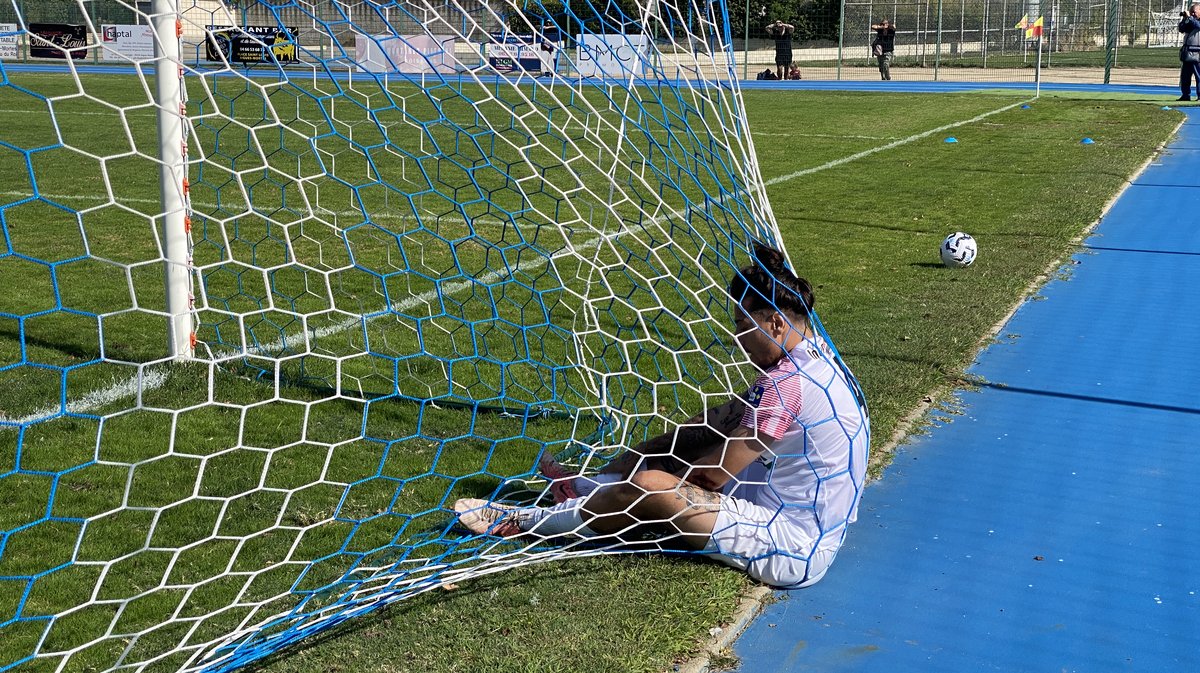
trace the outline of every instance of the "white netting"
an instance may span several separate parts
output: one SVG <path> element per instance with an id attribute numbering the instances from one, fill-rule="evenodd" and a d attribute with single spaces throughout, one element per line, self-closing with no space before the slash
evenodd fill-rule
<path id="1" fill-rule="evenodd" d="M 1187 9 L 1188 3 L 1184 3 L 1177 7 L 1169 8 L 1164 11 L 1148 11 L 1147 46 L 1152 47 L 1177 47 L 1181 45 L 1183 35 L 1177 30 L 1180 19 L 1180 14 Z"/>
<path id="2" fill-rule="evenodd" d="M 459 1 L 317 0 L 27 3 L 5 1 L 0 31 L 30 45 L 31 65 L 0 60 L 0 227 L 0 499 L 9 504 L 0 521 L 0 671 L 34 658 L 52 667 L 232 668 L 357 614 L 455 579 L 596 548 L 502 541 L 457 530 L 451 506 L 458 497 L 495 498 L 520 483 L 545 493 L 536 460 L 550 453 L 598 468 L 620 452 L 749 387 L 756 375 L 734 340 L 727 284 L 754 240 L 778 241 L 731 67 L 724 3 Z"/>

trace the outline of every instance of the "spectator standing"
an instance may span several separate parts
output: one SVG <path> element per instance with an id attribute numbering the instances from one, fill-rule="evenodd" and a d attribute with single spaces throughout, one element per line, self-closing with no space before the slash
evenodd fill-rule
<path id="1" fill-rule="evenodd" d="M 1195 77 L 1197 84 L 1197 99 L 1200 100 L 1200 3 L 1193 3 L 1187 12 L 1180 12 L 1181 19 L 1178 26 L 1179 32 L 1185 34 L 1179 55 L 1181 63 L 1180 85 L 1181 95 L 1179 101 L 1190 101 L 1191 82 Z"/>
<path id="2" fill-rule="evenodd" d="M 793 54 L 792 37 L 794 33 L 794 26 L 777 19 L 775 22 L 767 26 L 767 35 L 775 39 L 775 62 L 777 70 L 777 78 L 781 80 L 785 78 L 785 74 L 792 64 L 793 60 Z"/>
<path id="3" fill-rule="evenodd" d="M 882 80 L 891 80 L 890 64 L 894 57 L 894 47 L 896 30 L 888 18 L 884 18 L 879 23 L 871 25 L 871 29 L 876 31 L 876 36 L 872 43 L 872 54 L 876 57 Z"/>

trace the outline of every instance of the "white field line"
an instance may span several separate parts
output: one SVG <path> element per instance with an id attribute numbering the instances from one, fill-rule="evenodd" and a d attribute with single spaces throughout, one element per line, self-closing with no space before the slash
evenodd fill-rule
<path id="1" fill-rule="evenodd" d="M 752 131 L 752 136 L 773 137 L 801 137 L 843 139 L 894 140 L 897 136 L 884 136 L 841 134 L 813 134 L 786 132 Z M 249 115 L 219 115 L 205 115 L 198 117 L 202 121 L 210 117 L 225 119 L 244 120 L 265 120 L 265 117 Z M 87 116 L 115 117 L 119 115 L 118 111 L 106 112 L 72 112 L 60 113 L 70 117 Z M 591 127 L 580 124 L 553 125 L 556 130 L 572 131 L 576 130 L 593 131 Z M 157 111 L 153 109 L 124 112 L 124 117 L 143 116 L 151 117 L 157 115 Z M 338 123 L 353 126 L 361 124 L 373 124 L 370 119 L 348 121 L 339 119 Z M 29 114 L 30 110 L 0 109 L 0 114 L 7 115 Z M 651 135 L 672 133 L 671 129 L 653 127 L 649 131 Z M 266 126 L 283 126 L 272 122 Z"/>
<path id="2" fill-rule="evenodd" d="M 751 134 L 755 136 L 772 137 L 790 137 L 813 138 L 844 139 L 892 140 L 898 139 L 897 136 L 850 135 L 848 134 L 815 134 L 803 133 L 781 132 L 754 132 Z"/>
<path id="3" fill-rule="evenodd" d="M 139 367 L 138 374 L 104 388 L 86 393 L 76 400 L 67 403 L 68 412 L 85 413 L 129 397 L 138 398 L 142 392 L 154 390 L 165 385 L 168 377 L 165 372 Z M 0 422 L 22 424 L 47 418 L 58 413 L 62 407 L 57 405 L 44 407 L 22 418 L 8 420 L 4 414 L 0 414 Z M 6 429 L 0 426 L 0 431 Z"/>
<path id="4" fill-rule="evenodd" d="M 120 399 L 164 386 L 168 377 L 151 372 L 143 373 L 141 369 L 138 375 L 104 389 L 95 391 L 67 404 L 67 413 L 85 414 Z M 976 122 L 1028 102 L 1021 101 L 977 116 L 970 119 L 942 126 L 817 166 L 774 178 L 765 182 L 767 187 L 832 168 L 954 128 Z M 320 338 L 346 330 L 363 323 L 364 318 L 351 318 L 341 322 L 280 340 L 269 345 L 231 354 L 230 358 L 267 353 L 292 346 L 312 338 Z M 524 272 L 540 267 L 561 256 L 598 246 L 607 239 L 620 236 L 622 232 L 597 236 L 560 254 L 515 267 L 515 272 Z M 26 416 L 10 420 L 0 413 L 0 422 L 21 425 L 55 416 L 61 411 L 61 405 L 42 407 Z M 503 278 L 505 274 L 493 272 L 476 279 L 442 285 L 442 293 L 454 293 L 471 287 L 478 283 L 489 283 Z M 395 311 L 402 311 L 438 299 L 438 291 L 430 290 L 393 304 L 388 309 Z M 648 224 L 661 221 L 664 216 L 652 219 Z"/>
<path id="5" fill-rule="evenodd" d="M 945 125 L 880 146 L 838 159 L 827 162 L 818 166 L 802 170 L 768 180 L 765 185 L 770 186 L 855 161 L 862 158 L 928 137 L 934 134 L 983 120 L 993 115 L 1012 109 L 1028 102 L 1028 100 L 1024 100 L 981 114 L 969 119 Z"/>
<path id="6" fill-rule="evenodd" d="M 221 206 L 210 203 L 191 201 L 190 204 L 194 214 L 198 211 L 200 215 L 214 219 L 233 219 L 258 212 L 251 206 L 247 206 L 245 211 L 222 218 L 217 218 L 204 211 L 230 207 L 228 204 Z M 363 211 L 356 209 L 342 210 L 312 209 L 313 217 L 331 216 L 340 217 L 363 217 Z M 89 210 L 119 203 L 137 203 L 159 205 L 161 200 L 131 197 L 110 198 L 107 203 L 87 208 Z M 102 195 L 94 196 L 63 194 L 43 194 L 39 197 L 55 201 L 87 200 L 92 201 L 106 197 Z M 371 213 L 372 220 L 396 220 L 415 219 L 416 216 L 407 214 Z M 9 197 L 32 198 L 31 193 L 20 191 L 0 192 L 0 197 Z M 472 221 L 484 224 L 505 224 L 505 221 L 482 218 L 477 218 Z"/>

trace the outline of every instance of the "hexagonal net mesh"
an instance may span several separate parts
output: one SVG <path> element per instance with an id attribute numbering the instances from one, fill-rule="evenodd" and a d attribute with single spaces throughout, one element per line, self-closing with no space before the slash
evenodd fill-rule
<path id="1" fill-rule="evenodd" d="M 778 241 L 734 79 L 724 2 L 433 0 L 112 1 L 105 3 L 14 3 L 0 11 L 0 30 L 27 63 L 0 63 L 0 445 L 0 671 L 35 660 L 52 667 L 228 670 L 363 612 L 452 581 L 525 563 L 606 549 L 507 542 L 459 531 L 449 508 L 456 498 L 544 494 L 537 458 L 547 454 L 596 466 L 753 380 L 732 336 L 727 283 L 754 240 Z M 164 99 L 159 79 L 179 71 L 179 101 Z M 185 306 L 167 301 L 182 288 Z"/>

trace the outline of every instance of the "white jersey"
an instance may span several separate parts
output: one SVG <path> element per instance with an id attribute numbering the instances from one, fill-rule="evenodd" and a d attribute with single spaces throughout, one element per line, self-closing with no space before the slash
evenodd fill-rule
<path id="1" fill-rule="evenodd" d="M 869 423 L 866 412 L 827 344 L 821 339 L 807 339 L 760 377 L 748 392 L 741 426 L 755 428 L 760 436 L 775 440 L 767 451 L 726 485 L 725 494 L 754 503 L 798 526 L 815 541 L 815 548 L 801 551 L 836 551 L 842 542 L 847 525 L 855 520 L 864 484 L 869 441 Z"/>

